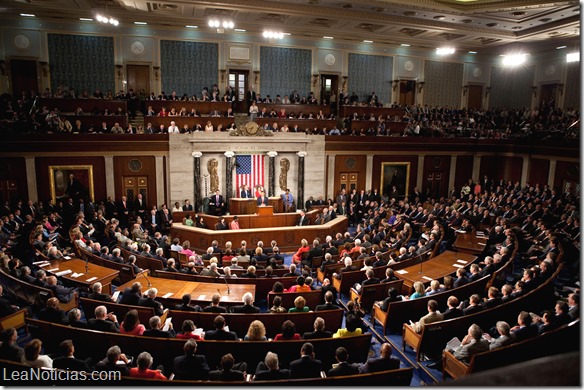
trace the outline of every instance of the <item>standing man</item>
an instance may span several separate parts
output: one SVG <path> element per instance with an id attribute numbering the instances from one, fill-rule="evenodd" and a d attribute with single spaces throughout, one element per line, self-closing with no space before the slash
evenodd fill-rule
<path id="1" fill-rule="evenodd" d="M 210 197 L 210 200 L 209 205 L 215 207 L 215 214 L 218 215 L 222 215 L 224 212 L 225 203 L 222 194 L 221 196 L 218 189 L 215 193 L 215 195 Z"/>
<path id="2" fill-rule="evenodd" d="M 146 208 L 147 210 L 146 202 L 143 198 L 142 194 L 138 193 L 136 200 L 134 202 L 134 210 L 136 214 L 136 216 L 138 216 L 144 220 L 146 217 Z"/>
<path id="3" fill-rule="evenodd" d="M 242 189 L 240 192 L 240 198 L 250 199 L 252 198 L 252 194 L 248 186 L 246 185 L 245 184 L 242 188 Z"/>
<path id="4" fill-rule="evenodd" d="M 263 190 L 262 189 L 261 194 L 257 199 L 257 206 L 266 206 L 270 203 L 268 202 L 268 198 L 265 194 L 265 191 Z"/>
<path id="5" fill-rule="evenodd" d="M 183 211 L 193 211 L 193 207 L 188 199 L 185 199 L 184 204 L 182 207 Z"/>
<path id="6" fill-rule="evenodd" d="M 128 225 L 128 220 L 130 209 L 130 207 L 125 196 L 122 196 L 121 201 L 119 202 L 117 206 L 118 214 L 118 218 L 120 222 L 120 227 L 127 227 Z"/>

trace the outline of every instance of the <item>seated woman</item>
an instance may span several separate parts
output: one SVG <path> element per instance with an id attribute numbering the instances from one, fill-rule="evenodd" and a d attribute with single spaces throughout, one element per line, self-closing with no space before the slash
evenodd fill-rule
<path id="1" fill-rule="evenodd" d="M 214 130 L 214 129 L 213 125 L 211 121 L 207 121 L 207 123 L 204 130 L 206 132 L 213 132 Z"/>
<path id="2" fill-rule="evenodd" d="M 418 281 L 419 282 L 415 282 L 413 287 L 414 287 L 415 292 L 408 298 L 410 299 L 414 299 L 418 298 L 423 297 L 426 295 L 423 283 Z"/>
<path id="3" fill-rule="evenodd" d="M 22 361 L 23 364 L 32 367 L 41 368 L 39 367 L 48 368 L 52 368 L 53 360 L 47 355 L 41 355 L 42 347 L 42 341 L 38 339 L 33 339 L 25 346 L 24 351 L 24 355 Z"/>
<path id="4" fill-rule="evenodd" d="M 259 320 L 255 320 L 251 322 L 248 331 L 244 338 L 244 341 L 267 341 L 265 325 Z"/>
<path id="5" fill-rule="evenodd" d="M 427 296 L 428 295 L 431 295 L 442 292 L 445 290 L 440 286 L 440 282 L 436 280 L 432 280 L 430 283 L 430 285 L 425 291 Z"/>
<path id="6" fill-rule="evenodd" d="M 300 334 L 296 332 L 295 325 L 292 321 L 288 320 L 286 320 L 282 325 L 282 333 L 276 335 L 276 336 L 273 341 L 292 340 L 300 340 L 301 338 Z"/>
<path id="7" fill-rule="evenodd" d="M 310 249 L 308 245 L 308 241 L 306 239 L 302 239 L 301 242 L 301 246 L 298 250 L 292 257 L 292 261 L 296 264 L 297 264 L 301 263 L 302 259 L 304 253 L 308 253 Z"/>
<path id="8" fill-rule="evenodd" d="M 183 219 L 183 224 L 187 226 L 194 226 L 194 222 L 190 214 L 187 214 Z"/>
<path id="9" fill-rule="evenodd" d="M 145 329 L 144 325 L 140 324 L 140 322 L 137 310 L 133 309 L 127 312 L 122 323 L 120 325 L 120 333 L 123 334 L 137 335 L 139 336 L 144 333 Z"/>
<path id="10" fill-rule="evenodd" d="M 399 294 L 398 290 L 392 287 L 388 291 L 388 296 L 384 301 L 380 302 L 377 302 L 381 304 L 381 309 L 386 312 L 388 311 L 389 305 L 390 303 L 394 302 L 398 302 L 404 300 L 403 296 Z"/>
<path id="11" fill-rule="evenodd" d="M 269 312 L 272 313 L 286 313 L 287 311 L 282 305 L 281 307 L 282 302 L 282 298 L 280 296 L 276 296 L 273 300 L 273 305 L 270 309 Z M 282 283 L 278 282 L 276 283 L 280 283 L 281 284 Z"/>
<path id="12" fill-rule="evenodd" d="M 362 329 L 358 328 L 359 320 L 354 314 L 348 314 L 345 320 L 346 328 L 342 329 L 338 329 L 336 333 L 333 334 L 332 338 L 338 338 L 356 336 L 362 334 Z"/>
<path id="13" fill-rule="evenodd" d="M 202 337 L 194 333 L 196 328 L 196 327 L 193 321 L 188 319 L 183 321 L 182 328 L 181 326 L 182 331 L 176 335 L 176 338 L 183 339 L 187 339 L 202 340 Z"/>
<path id="14" fill-rule="evenodd" d="M 298 296 L 294 301 L 294 307 L 289 309 L 288 312 L 309 312 L 310 308 L 308 306 L 304 306 L 306 305 L 306 300 L 302 296 Z"/>
<path id="15" fill-rule="evenodd" d="M 183 249 L 179 252 L 186 255 L 187 255 L 187 257 L 193 256 L 195 254 L 190 248 L 190 241 L 186 240 L 185 240 L 182 245 Z"/>
<path id="16" fill-rule="evenodd" d="M 277 281 L 277 282 L 274 283 L 272 290 L 272 292 L 279 293 L 283 293 L 284 291 L 284 286 L 282 282 Z"/>

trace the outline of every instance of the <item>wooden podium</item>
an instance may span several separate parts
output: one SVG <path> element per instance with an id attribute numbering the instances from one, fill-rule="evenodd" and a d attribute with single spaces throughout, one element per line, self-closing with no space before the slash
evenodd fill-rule
<path id="1" fill-rule="evenodd" d="M 246 215 L 255 214 L 258 207 L 257 204 L 257 200 L 254 198 L 231 198 L 229 202 L 229 211 L 231 215 Z M 273 208 L 275 213 L 282 212 L 283 208 L 282 199 L 279 197 L 268 197 L 269 206 Z"/>
<path id="2" fill-rule="evenodd" d="M 269 205 L 271 206 L 257 206 L 257 215 L 265 217 L 266 216 L 273 216 L 273 206 Z"/>

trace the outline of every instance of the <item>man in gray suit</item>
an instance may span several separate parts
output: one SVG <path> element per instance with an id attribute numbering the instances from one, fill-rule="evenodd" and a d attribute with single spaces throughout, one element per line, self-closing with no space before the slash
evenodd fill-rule
<path id="1" fill-rule="evenodd" d="M 428 314 L 420 318 L 420 320 L 413 325 L 414 329 L 417 333 L 421 333 L 425 325 L 443 320 L 444 316 L 440 313 L 437 312 L 438 308 L 438 303 L 434 300 L 429 300 L 427 308 L 428 310 Z"/>
<path id="2" fill-rule="evenodd" d="M 464 338 L 461 343 L 461 344 L 453 353 L 456 358 L 468 364 L 470 361 L 473 355 L 482 352 L 489 350 L 489 345 L 488 341 L 481 338 L 483 333 L 480 327 L 476 324 L 472 324 L 468 330 L 468 334 Z"/>
<path id="3" fill-rule="evenodd" d="M 503 321 L 498 321 L 496 324 L 496 328 L 500 336 L 494 340 L 490 335 L 486 334 L 484 335 L 489 342 L 489 349 L 491 350 L 505 346 L 509 345 L 515 340 L 510 334 L 510 328 L 509 324 Z"/>

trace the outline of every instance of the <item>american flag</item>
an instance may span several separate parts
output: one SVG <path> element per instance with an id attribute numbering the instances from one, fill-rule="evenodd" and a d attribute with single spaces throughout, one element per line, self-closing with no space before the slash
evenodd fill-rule
<path id="1" fill-rule="evenodd" d="M 236 178 L 235 182 L 238 195 L 242 185 L 248 185 L 252 191 L 253 195 L 253 188 L 258 185 L 264 186 L 264 155 L 255 154 L 253 155 L 240 155 L 236 156 L 236 162 L 238 165 L 236 168 Z"/>

